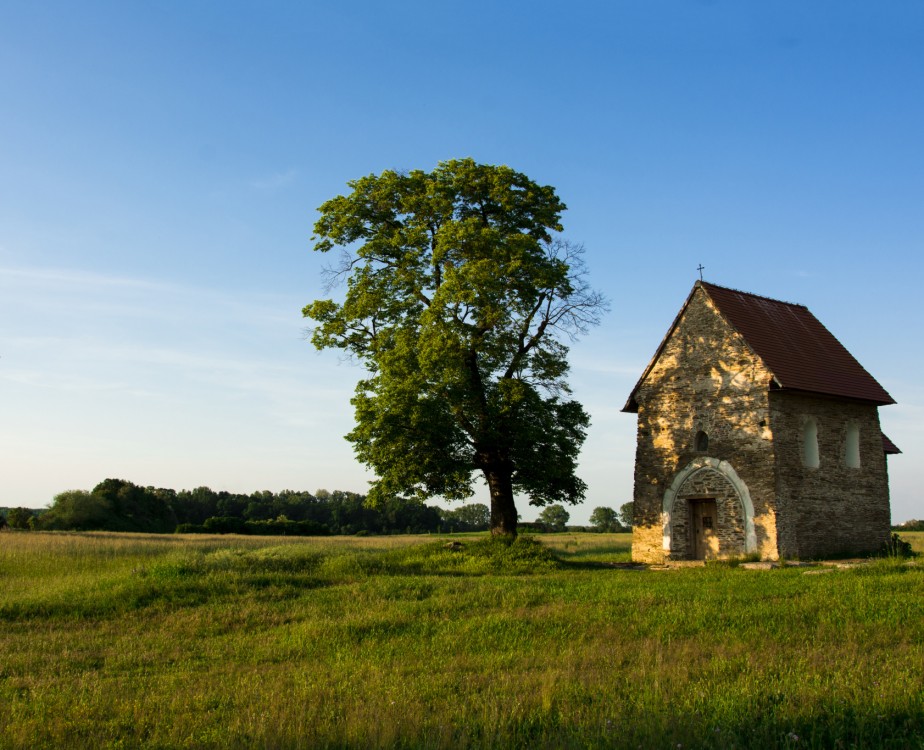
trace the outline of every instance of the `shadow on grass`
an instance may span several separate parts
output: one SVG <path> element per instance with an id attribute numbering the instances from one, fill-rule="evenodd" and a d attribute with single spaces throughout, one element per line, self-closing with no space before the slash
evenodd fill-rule
<path id="1" fill-rule="evenodd" d="M 610 571 L 615 570 L 631 570 L 640 571 L 648 569 L 648 565 L 641 563 L 636 563 L 629 561 L 604 561 L 589 559 L 569 559 L 565 558 L 560 560 L 562 567 L 567 570 L 586 571 L 594 570 L 601 571 L 606 570 Z"/>
<path id="2" fill-rule="evenodd" d="M 546 542 L 559 562 L 567 569 L 578 570 L 631 569 L 644 569 L 645 566 L 633 563 L 631 557 L 631 535 L 619 535 L 612 539 L 604 541 L 578 539 L 556 543 L 555 541 Z"/>
<path id="3" fill-rule="evenodd" d="M 781 707 L 767 714 L 743 703 L 731 716 L 706 706 L 704 711 L 691 714 L 675 714 L 663 706 L 625 710 L 595 711 L 575 717 L 554 709 L 537 709 L 515 716 L 472 716 L 469 721 L 454 725 L 447 722 L 408 730 L 400 719 L 371 722 L 366 734 L 348 736 L 338 726 L 316 727 L 307 742 L 295 743 L 284 727 L 279 735 L 263 736 L 265 746 L 306 746 L 352 750 L 374 747 L 438 750 L 445 748 L 532 748 L 541 749 L 598 748 L 699 748 L 703 750 L 725 750 L 732 747 L 753 750 L 852 748 L 920 748 L 924 742 L 924 712 L 914 707 L 889 709 L 878 714 L 867 707 L 824 701 L 791 710 Z"/>

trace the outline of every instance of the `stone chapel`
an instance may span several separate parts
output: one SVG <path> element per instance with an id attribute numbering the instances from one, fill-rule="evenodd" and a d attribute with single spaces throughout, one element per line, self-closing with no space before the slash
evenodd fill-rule
<path id="1" fill-rule="evenodd" d="M 762 559 L 863 554 L 878 551 L 890 538 L 890 511 L 886 455 L 900 452 L 881 431 L 877 407 L 896 402 L 806 307 L 697 281 L 622 411 L 638 414 L 634 493 L 633 559 L 644 562 L 758 556 Z"/>

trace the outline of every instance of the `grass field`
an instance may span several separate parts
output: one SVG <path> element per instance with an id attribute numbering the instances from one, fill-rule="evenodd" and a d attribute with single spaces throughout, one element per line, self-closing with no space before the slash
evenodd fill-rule
<path id="1" fill-rule="evenodd" d="M 606 564 L 628 560 L 629 535 L 554 535 L 505 547 L 463 535 L 461 551 L 428 537 L 285 538 L 13 533 L 0 533 L 0 747 L 301 748 L 421 747 L 840 748 L 860 747 L 924 748 L 924 561 L 883 560 L 850 569 L 822 567 L 751 571 L 728 565 L 662 571 L 626 569 Z M 924 553 L 924 533 L 903 535 Z"/>

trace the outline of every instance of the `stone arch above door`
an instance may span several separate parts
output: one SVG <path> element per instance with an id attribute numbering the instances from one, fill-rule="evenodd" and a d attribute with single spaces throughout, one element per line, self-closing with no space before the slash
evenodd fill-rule
<path id="1" fill-rule="evenodd" d="M 685 550 L 685 541 L 674 545 L 671 541 L 677 526 L 676 521 L 682 521 L 682 516 L 686 511 L 686 506 L 674 507 L 678 500 L 684 501 L 694 485 L 704 483 L 714 487 L 721 492 L 723 486 L 731 488 L 740 504 L 741 520 L 743 527 L 743 553 L 748 554 L 757 552 L 757 546 L 753 506 L 748 488 L 728 462 L 711 457 L 698 457 L 676 474 L 670 488 L 665 492 L 662 505 L 663 550 L 669 554 Z M 715 478 L 710 482 L 710 474 Z"/>

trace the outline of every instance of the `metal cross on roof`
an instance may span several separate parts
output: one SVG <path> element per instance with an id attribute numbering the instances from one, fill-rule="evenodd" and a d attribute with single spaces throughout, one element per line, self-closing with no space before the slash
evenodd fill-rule
<path id="1" fill-rule="evenodd" d="M 705 268 L 702 264 L 699 264 L 697 268 L 699 272 L 701 282 L 703 279 L 703 275 L 702 273 Z"/>

